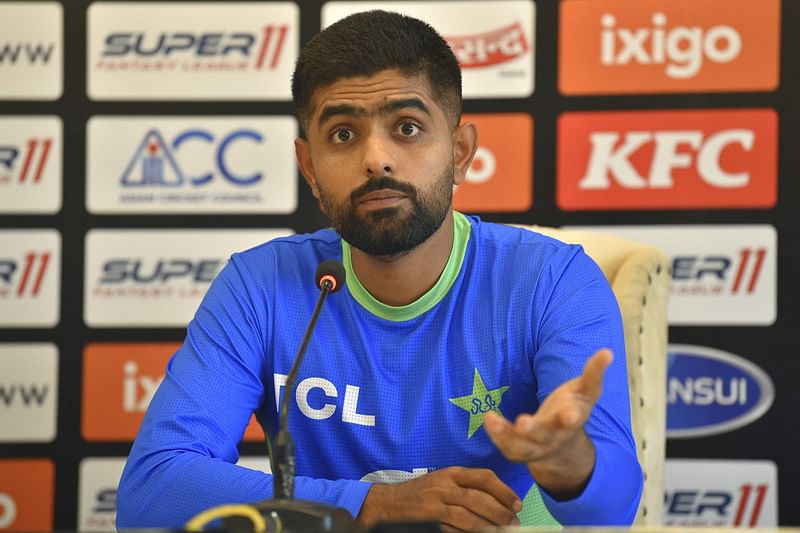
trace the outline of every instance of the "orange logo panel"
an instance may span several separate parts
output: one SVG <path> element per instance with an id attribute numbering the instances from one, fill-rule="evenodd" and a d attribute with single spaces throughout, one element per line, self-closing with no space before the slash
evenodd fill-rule
<path id="1" fill-rule="evenodd" d="M 466 212 L 502 212 L 525 211 L 531 208 L 533 196 L 533 120 L 530 115 L 523 113 L 499 113 L 495 114 L 464 114 L 461 122 L 474 122 L 477 128 L 479 146 L 465 181 L 454 193 L 454 208 Z"/>
<path id="2" fill-rule="evenodd" d="M 83 386 L 82 435 L 88 441 L 130 441 L 134 439 L 151 400 L 163 378 L 167 363 L 181 343 L 94 343 L 87 345 L 84 351 Z M 263 431 L 253 417 L 245 433 L 245 440 L 264 441 Z"/>
<path id="3" fill-rule="evenodd" d="M 558 121 L 557 176 L 557 204 L 562 210 L 634 209 L 772 208 L 777 201 L 777 114 L 771 109 L 745 109 L 741 110 L 724 110 L 564 113 Z"/>
<path id="4" fill-rule="evenodd" d="M 779 74 L 780 26 L 780 0 L 653 0 L 645 2 L 638 0 L 569 0 L 560 3 L 559 60 L 559 89 L 566 95 L 730 91 L 768 91 L 777 89 Z"/>
<path id="5" fill-rule="evenodd" d="M 51 531 L 53 527 L 54 497 L 54 464 L 48 459 L 18 459 L 13 460 L 0 460 L 0 531 Z"/>

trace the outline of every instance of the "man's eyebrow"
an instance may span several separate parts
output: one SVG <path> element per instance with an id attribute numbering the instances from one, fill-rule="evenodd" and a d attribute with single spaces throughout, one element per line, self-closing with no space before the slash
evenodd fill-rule
<path id="1" fill-rule="evenodd" d="M 346 104 L 334 105 L 324 107 L 316 121 L 321 125 L 331 118 L 338 115 L 342 115 L 354 117 L 363 117 L 371 114 L 364 108 Z M 397 111 L 408 108 L 418 109 L 431 117 L 430 111 L 423 101 L 417 98 L 407 98 L 388 101 L 378 107 L 379 114 L 390 114 Z"/>
<path id="2" fill-rule="evenodd" d="M 327 106 L 322 110 L 318 119 L 318 124 L 322 124 L 331 118 L 338 115 L 343 115 L 357 117 L 369 115 L 366 109 L 346 104 Z"/>

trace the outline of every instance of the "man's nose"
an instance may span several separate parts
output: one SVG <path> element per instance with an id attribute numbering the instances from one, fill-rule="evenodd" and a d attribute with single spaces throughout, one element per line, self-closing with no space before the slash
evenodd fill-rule
<path id="1" fill-rule="evenodd" d="M 391 140 L 384 135 L 378 133 L 374 133 L 367 138 L 364 144 L 363 164 L 365 173 L 369 177 L 376 177 L 393 174 L 395 170 L 395 163 L 392 154 Z"/>

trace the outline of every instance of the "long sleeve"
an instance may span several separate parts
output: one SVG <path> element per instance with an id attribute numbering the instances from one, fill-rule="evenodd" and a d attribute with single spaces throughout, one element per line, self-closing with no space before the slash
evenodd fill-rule
<path id="1" fill-rule="evenodd" d="M 553 256 L 543 271 L 537 288 L 533 305 L 543 310 L 535 324 L 537 340 L 533 365 L 539 388 L 537 394 L 539 402 L 563 382 L 580 374 L 587 358 L 600 348 L 609 347 L 615 355 L 613 363 L 605 372 L 603 392 L 585 427 L 596 451 L 596 463 L 588 483 L 579 497 L 566 501 L 557 501 L 541 489 L 543 501 L 554 518 L 564 525 L 628 525 L 633 522 L 640 498 L 643 484 L 641 468 L 638 463 L 631 429 L 627 374 L 622 323 L 616 300 L 604 276 L 596 264 L 577 247 L 566 247 Z"/>
<path id="2" fill-rule="evenodd" d="M 213 283 L 188 329 L 185 342 L 169 362 L 165 378 L 154 397 L 133 446 L 120 482 L 117 503 L 117 524 L 118 528 L 145 527 L 178 528 L 198 512 L 223 503 L 252 502 L 271 497 L 273 476 L 234 465 L 238 458 L 237 446 L 252 415 L 268 398 L 264 383 L 272 377 L 267 359 L 269 319 L 268 298 L 257 298 L 263 288 L 234 257 Z M 296 498 L 323 502 L 346 509 L 356 517 L 370 487 L 369 483 L 347 480 L 322 480 L 297 477 Z"/>

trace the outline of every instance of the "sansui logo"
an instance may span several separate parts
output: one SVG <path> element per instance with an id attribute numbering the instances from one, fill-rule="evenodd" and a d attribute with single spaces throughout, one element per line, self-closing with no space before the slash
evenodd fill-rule
<path id="1" fill-rule="evenodd" d="M 408 1 L 381 1 L 378 8 L 408 15 L 425 21 L 435 28 L 449 43 L 462 69 L 463 95 L 467 98 L 528 97 L 534 90 L 535 3 L 529 0 L 454 1 L 433 0 L 424 2 Z M 351 14 L 365 10 L 364 2 L 344 1 L 332 1 L 322 4 L 322 25 L 325 27 Z"/>
<path id="2" fill-rule="evenodd" d="M 0 2 L 0 78 L 3 82 L 0 86 L 0 99 L 55 100 L 62 95 L 63 8 L 59 2 Z"/>
<path id="3" fill-rule="evenodd" d="M 557 199 L 559 207 L 566 210 L 607 209 L 767 208 L 775 205 L 777 194 L 777 117 L 773 110 L 566 113 L 559 118 Z"/>
<path id="4" fill-rule="evenodd" d="M 656 12 L 652 17 L 653 28 L 617 28 L 617 19 L 611 14 L 602 15 L 601 22 L 603 29 L 601 36 L 601 64 L 606 65 L 626 65 L 632 62 L 642 65 L 666 65 L 663 72 L 670 78 L 681 79 L 694 77 L 699 71 L 704 61 L 712 61 L 718 63 L 729 63 L 740 55 L 742 44 L 741 37 L 734 27 L 719 24 L 706 30 L 700 27 L 677 26 L 666 30 L 667 18 L 663 12 Z"/>
<path id="5" fill-rule="evenodd" d="M 0 326 L 54 326 L 58 320 L 60 269 L 60 235 L 53 230 L 5 230 L 0 233 Z"/>
<path id="6" fill-rule="evenodd" d="M 454 197 L 454 205 L 456 209 L 467 212 L 492 212 L 523 211 L 529 209 L 532 204 L 533 188 L 533 120 L 529 115 L 522 113 L 510 113 L 506 114 L 465 114 L 462 119 L 466 122 L 474 122 L 480 133 L 480 143 L 466 177 L 466 181 L 457 188 Z"/>
<path id="7" fill-rule="evenodd" d="M 181 345 L 178 343 L 94 343 L 86 346 L 84 353 L 82 435 L 87 441 L 128 441 L 134 438 L 146 411 L 164 377 L 166 366 L 170 358 Z M 245 434 L 246 440 L 257 440 L 263 437 L 263 432 L 252 421 Z"/>
<path id="8" fill-rule="evenodd" d="M 130 59 L 126 62 L 99 61 L 96 66 L 97 70 L 136 69 L 146 70 L 151 68 L 190 70 L 241 70 L 250 68 L 274 70 L 278 65 L 289 29 L 288 25 L 267 25 L 258 33 L 243 32 L 233 33 L 218 32 L 208 33 L 176 32 L 163 32 L 152 35 L 140 32 L 112 33 L 106 37 L 101 55 L 105 58 Z"/>
<path id="9" fill-rule="evenodd" d="M 53 344 L 5 344 L 0 344 L 0 442 L 50 442 L 56 437 L 57 385 L 58 351 Z"/>
<path id="10" fill-rule="evenodd" d="M 689 0 L 659 0 L 655 2 L 635 3 L 618 0 L 562 2 L 560 6 L 560 88 L 566 94 L 582 94 L 756 90 L 773 90 L 778 84 L 778 52 L 780 21 L 780 1 L 772 0 L 752 4 L 746 0 L 709 0 L 699 4 Z M 750 73 L 746 78 L 739 75 L 744 71 Z"/>
<path id="11" fill-rule="evenodd" d="M 14 531 L 49 531 L 53 529 L 54 483 L 54 465 L 49 459 L 1 459 L 0 464 L 0 529 Z"/>
<path id="12" fill-rule="evenodd" d="M 89 94 L 95 99 L 127 98 L 206 99 L 289 99 L 289 80 L 298 49 L 298 6 L 290 1 L 247 5 L 234 3 L 147 4 L 131 3 L 123 6 L 97 2 L 88 9 L 89 33 Z M 181 21 L 177 28 L 172 21 Z"/>
<path id="13" fill-rule="evenodd" d="M 271 229 L 264 230 L 92 230 L 87 234 L 86 245 L 87 253 L 84 290 L 84 317 L 87 324 L 94 326 L 124 326 L 183 327 L 189 322 L 212 280 L 226 263 L 231 253 L 249 248 L 275 237 L 289 235 L 289 230 Z"/>
<path id="14" fill-rule="evenodd" d="M 297 123 L 293 117 L 279 117 L 93 117 L 88 124 L 89 153 L 87 202 L 91 211 L 99 213 L 134 212 L 290 213 L 297 207 L 297 185 L 292 143 L 297 133 Z"/>
<path id="15" fill-rule="evenodd" d="M 664 525 L 684 527 L 751 527 L 768 528 L 777 526 L 777 467 L 772 461 L 722 460 L 700 460 L 668 459 L 665 464 L 665 492 Z"/>
<path id="16" fill-rule="evenodd" d="M 462 69 L 479 68 L 496 65 L 510 61 L 528 52 L 529 48 L 521 23 L 517 22 L 509 26 L 496 30 L 474 35 L 456 36 L 444 36 L 451 47 Z"/>
<path id="17" fill-rule="evenodd" d="M 668 354 L 667 415 L 667 437 L 672 438 L 683 438 L 710 435 L 726 432 L 748 424 L 762 416 L 771 406 L 774 396 L 774 387 L 768 375 L 754 364 L 738 356 L 719 350 L 697 346 L 671 345 Z"/>
<path id="18" fill-rule="evenodd" d="M 0 116 L 0 213 L 55 213 L 61 206 L 61 142 L 62 132 L 61 119 L 57 117 L 25 116 Z"/>
<path id="19" fill-rule="evenodd" d="M 767 225 L 657 225 L 653 226 L 593 226 L 581 228 L 604 232 L 655 246 L 671 256 L 672 271 L 668 315 L 670 325 L 769 325 L 775 322 L 777 313 L 777 233 L 774 227 Z"/>

